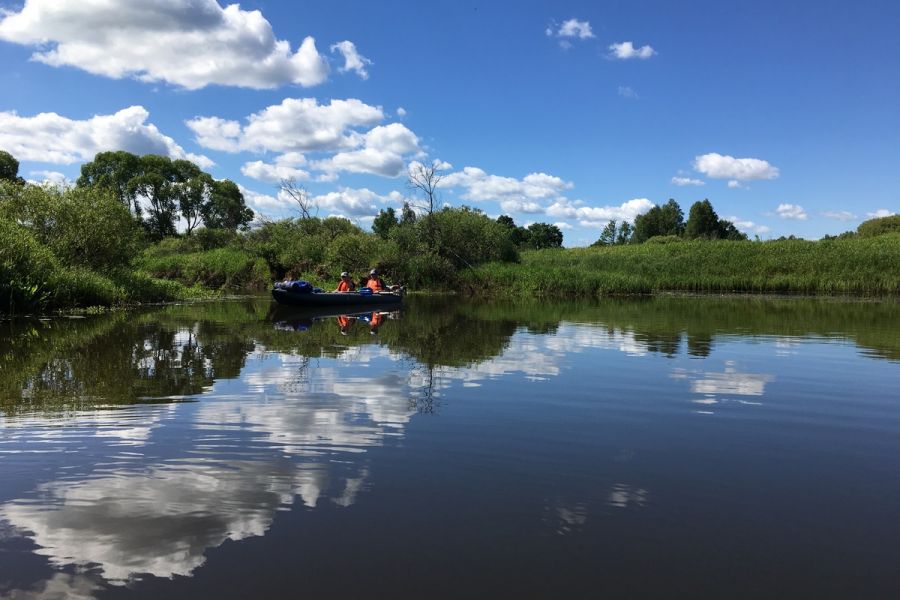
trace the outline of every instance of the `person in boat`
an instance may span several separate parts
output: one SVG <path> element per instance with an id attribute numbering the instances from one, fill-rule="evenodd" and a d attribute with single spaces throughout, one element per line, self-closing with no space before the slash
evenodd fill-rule
<path id="1" fill-rule="evenodd" d="M 366 286 L 372 290 L 375 293 L 381 292 L 386 290 L 386 287 L 383 281 L 379 275 L 377 269 L 372 269 L 369 274 L 369 277 Z"/>
<path id="2" fill-rule="evenodd" d="M 335 292 L 351 292 L 356 290 L 356 286 L 352 279 L 347 271 L 341 273 L 339 282 Z"/>
<path id="3" fill-rule="evenodd" d="M 402 286 L 396 285 L 388 286 L 386 285 L 376 269 L 372 269 L 369 274 L 369 277 L 366 283 L 365 287 L 371 288 L 373 292 L 377 293 L 387 291 L 395 292 L 400 290 Z"/>

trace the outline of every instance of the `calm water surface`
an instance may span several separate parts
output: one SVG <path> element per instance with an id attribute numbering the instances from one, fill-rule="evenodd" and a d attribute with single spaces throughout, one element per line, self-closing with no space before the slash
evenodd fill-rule
<path id="1" fill-rule="evenodd" d="M 160 308 L 92 317 L 0 322 L 0 596 L 16 598 L 486 597 L 899 597 L 900 581 L 900 308 L 897 304 L 792 300 L 669 298 L 576 304 L 471 305 L 413 298 L 403 313 L 345 321 L 277 310 L 265 299 Z"/>

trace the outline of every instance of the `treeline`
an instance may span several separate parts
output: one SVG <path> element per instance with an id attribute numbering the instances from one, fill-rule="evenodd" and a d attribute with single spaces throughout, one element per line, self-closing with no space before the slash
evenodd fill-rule
<path id="1" fill-rule="evenodd" d="M 733 223 L 718 216 L 708 199 L 696 202 L 691 206 L 687 222 L 679 204 L 671 198 L 666 204 L 655 206 L 645 213 L 636 217 L 633 224 L 611 220 L 604 228 L 599 238 L 592 246 L 602 246 L 643 243 L 655 238 L 711 239 L 743 241 L 749 240 L 747 235 L 739 231 Z"/>
<path id="2" fill-rule="evenodd" d="M 18 175 L 19 162 L 10 153 L 0 151 L 0 311 L 9 313 L 86 306 L 169 300 L 203 295 L 203 291 L 151 277 L 138 266 L 149 247 L 178 235 L 176 224 L 183 219 L 188 237 L 203 223 L 207 232 L 233 233 L 245 228 L 253 216 L 236 184 L 227 180 L 217 181 L 189 161 L 154 155 L 139 156 L 125 152 L 103 152 L 81 167 L 81 174 L 74 187 L 30 184 Z"/>
<path id="3" fill-rule="evenodd" d="M 495 220 L 470 207 L 435 208 L 432 187 L 425 203 L 414 208 L 405 204 L 399 217 L 392 208 L 380 212 L 370 233 L 344 218 L 314 216 L 305 190 L 285 181 L 282 186 L 298 203 L 298 217 L 249 225 L 254 216 L 237 185 L 227 180 L 216 180 L 189 161 L 154 155 L 139 156 L 122 151 L 101 153 L 81 167 L 81 174 L 74 187 L 28 184 L 18 174 L 18 162 L 8 153 L 0 154 L 0 312 L 14 312 L 180 298 L 204 293 L 198 288 L 227 289 L 267 288 L 273 280 L 287 277 L 307 279 L 323 287 L 333 286 L 341 270 L 360 275 L 379 267 L 389 281 L 407 284 L 415 288 L 455 289 L 461 271 L 488 262 L 513 262 L 519 260 L 519 248 L 559 247 L 562 242 L 562 231 L 546 223 L 517 228 L 511 220 Z M 420 166 L 436 182 L 441 176 L 437 166 Z"/>

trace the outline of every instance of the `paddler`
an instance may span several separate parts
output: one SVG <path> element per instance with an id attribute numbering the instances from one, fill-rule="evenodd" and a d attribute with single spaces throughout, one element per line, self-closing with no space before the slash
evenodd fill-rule
<path id="1" fill-rule="evenodd" d="M 335 292 L 350 292 L 355 291 L 356 287 L 354 283 L 350 277 L 349 273 L 345 271 L 341 273 L 339 282 Z"/>

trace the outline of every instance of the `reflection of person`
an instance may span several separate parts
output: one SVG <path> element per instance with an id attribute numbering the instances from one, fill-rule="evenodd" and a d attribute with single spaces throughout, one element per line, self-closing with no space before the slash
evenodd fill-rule
<path id="1" fill-rule="evenodd" d="M 373 335 L 377 334 L 378 330 L 382 323 L 384 319 L 384 315 L 379 312 L 373 312 L 369 323 L 370 327 L 370 333 Z"/>
<path id="2" fill-rule="evenodd" d="M 350 327 L 356 319 L 346 315 L 342 315 L 337 317 L 337 321 L 339 326 L 340 333 L 343 335 L 348 335 L 348 331 Z"/>
<path id="3" fill-rule="evenodd" d="M 356 290 L 355 285 L 350 277 L 349 273 L 345 271 L 341 273 L 340 277 L 340 281 L 335 291 L 336 292 L 350 292 Z"/>

